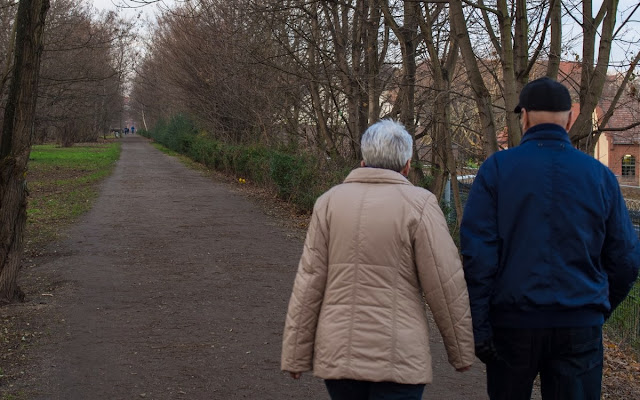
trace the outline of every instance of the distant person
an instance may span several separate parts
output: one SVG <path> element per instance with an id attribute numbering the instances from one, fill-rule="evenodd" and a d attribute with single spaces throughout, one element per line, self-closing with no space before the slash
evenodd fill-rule
<path id="1" fill-rule="evenodd" d="M 126 127 L 124 129 L 124 133 L 126 136 L 129 132 L 129 129 L 130 128 Z"/>
<path id="2" fill-rule="evenodd" d="M 539 373 L 543 399 L 600 399 L 603 364 L 602 324 L 625 297 L 636 280 L 640 263 L 640 247 L 615 175 L 596 159 L 572 147 L 567 131 L 571 120 L 571 100 L 568 90 L 561 84 L 549 78 L 541 78 L 528 83 L 522 90 L 515 112 L 519 114 L 524 135 L 518 147 L 496 153 L 482 164 L 473 184 L 464 212 L 461 229 L 461 242 L 465 273 L 470 297 L 477 356 L 486 364 L 488 394 L 491 399 L 517 400 L 530 399 L 534 380 Z"/>
<path id="3" fill-rule="evenodd" d="M 376 123 L 366 130 L 361 141 L 362 165 L 350 173 L 343 183 L 326 192 L 316 201 L 290 300 L 284 333 L 281 367 L 297 380 L 303 372 L 313 370 L 314 375 L 324 379 L 332 400 L 421 399 L 426 383 L 433 381 L 424 295 L 442 335 L 450 363 L 459 371 L 467 371 L 475 360 L 468 296 L 459 253 L 449 233 L 446 221 L 435 196 L 426 190 L 413 186 L 407 179 L 412 151 L 412 138 L 400 124 L 389 120 Z"/>
<path id="4" fill-rule="evenodd" d="M 135 132 L 135 128 L 132 124 L 131 129 L 132 130 L 130 130 L 133 135 Z"/>

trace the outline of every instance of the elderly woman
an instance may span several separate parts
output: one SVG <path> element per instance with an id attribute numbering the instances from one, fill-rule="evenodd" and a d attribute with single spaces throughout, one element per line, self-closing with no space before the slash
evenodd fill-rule
<path id="1" fill-rule="evenodd" d="M 435 196 L 426 190 L 413 186 L 406 178 L 409 171 L 413 140 L 401 124 L 386 120 L 372 125 L 364 134 L 361 141 L 363 160 L 360 167 L 351 172 L 343 183 L 334 187 L 320 197 L 316 202 L 290 300 L 283 339 L 282 370 L 290 372 L 293 378 L 299 378 L 302 372 L 313 370 L 314 375 L 324 379 L 331 399 L 421 399 L 425 384 L 432 381 L 431 359 L 424 298 L 428 304 L 444 340 L 450 363 L 459 371 L 466 371 L 475 360 L 471 319 L 466 285 L 459 255 Z"/>

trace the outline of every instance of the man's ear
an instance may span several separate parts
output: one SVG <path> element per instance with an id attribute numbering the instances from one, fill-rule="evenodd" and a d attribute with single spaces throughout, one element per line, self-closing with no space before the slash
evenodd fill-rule
<path id="1" fill-rule="evenodd" d="M 520 120 L 522 131 L 523 133 L 527 131 L 529 127 L 529 115 L 527 111 L 528 110 L 522 109 L 521 112 Z"/>
<path id="2" fill-rule="evenodd" d="M 366 167 L 364 160 L 362 160 L 360 164 L 361 167 Z"/>
<path id="3" fill-rule="evenodd" d="M 567 124 L 566 125 L 565 130 L 568 132 L 570 130 L 572 119 L 572 110 L 570 110 L 568 116 Z"/>

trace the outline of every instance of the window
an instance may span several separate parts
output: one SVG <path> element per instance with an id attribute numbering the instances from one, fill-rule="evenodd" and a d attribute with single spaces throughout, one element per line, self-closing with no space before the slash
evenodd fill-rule
<path id="1" fill-rule="evenodd" d="M 630 155 L 625 155 L 622 159 L 622 176 L 634 176 L 636 175 L 635 171 L 635 167 L 636 161 L 634 156 Z"/>

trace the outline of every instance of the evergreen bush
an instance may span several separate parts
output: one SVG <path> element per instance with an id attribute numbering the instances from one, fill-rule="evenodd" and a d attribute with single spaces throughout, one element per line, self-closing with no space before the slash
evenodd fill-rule
<path id="1" fill-rule="evenodd" d="M 279 197 L 294 204 L 303 212 L 311 211 L 317 197 L 330 187 L 342 181 L 351 168 L 326 163 L 321 167 L 319 160 L 310 155 L 293 153 L 274 149 L 258 144 L 251 145 L 229 144 L 213 139 L 204 131 L 199 132 L 193 122 L 186 115 L 177 115 L 166 121 L 160 120 L 152 131 L 140 131 L 141 134 L 174 151 L 182 154 L 210 168 L 250 180 L 256 183 L 275 187 Z"/>

